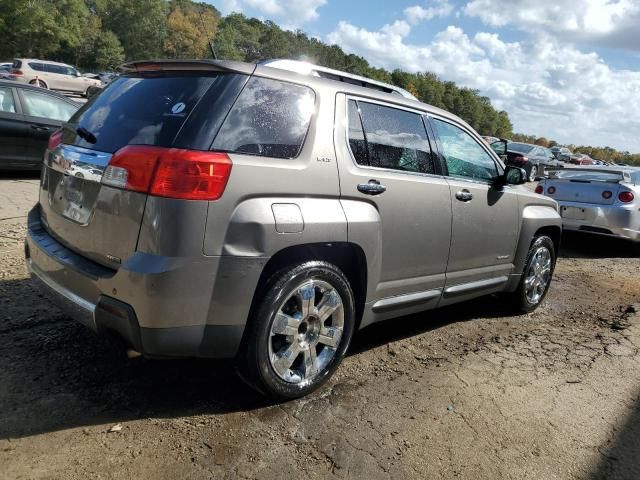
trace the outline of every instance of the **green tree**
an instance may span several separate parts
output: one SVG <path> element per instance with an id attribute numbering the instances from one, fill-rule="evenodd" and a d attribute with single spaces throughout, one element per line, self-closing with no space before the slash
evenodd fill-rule
<path id="1" fill-rule="evenodd" d="M 167 56 L 174 58 L 202 58 L 211 56 L 209 42 L 216 34 L 219 18 L 217 10 L 206 4 L 193 3 L 189 1 L 181 1 L 173 3 L 166 22 L 167 33 L 164 42 L 164 51 Z"/>
<path id="2" fill-rule="evenodd" d="M 123 48 L 117 36 L 112 31 L 104 31 L 95 43 L 95 65 L 98 70 L 113 70 L 124 61 L 125 56 Z"/>

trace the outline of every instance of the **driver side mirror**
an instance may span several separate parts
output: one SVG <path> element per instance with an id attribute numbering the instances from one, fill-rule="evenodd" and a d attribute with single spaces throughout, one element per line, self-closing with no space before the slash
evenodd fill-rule
<path id="1" fill-rule="evenodd" d="M 506 160 L 507 154 L 507 147 L 508 141 L 503 139 L 502 139 L 494 141 L 490 145 L 490 146 L 495 153 L 503 160 Z"/>
<path id="2" fill-rule="evenodd" d="M 527 175 L 526 171 L 522 168 L 513 166 L 506 166 L 505 171 L 503 176 L 504 180 L 503 181 L 505 185 L 520 185 L 526 183 L 527 179 Z"/>

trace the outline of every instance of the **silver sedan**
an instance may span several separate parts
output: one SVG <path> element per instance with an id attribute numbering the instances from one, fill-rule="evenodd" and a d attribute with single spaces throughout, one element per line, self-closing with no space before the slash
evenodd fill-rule
<path id="1" fill-rule="evenodd" d="M 543 194 L 557 201 L 565 230 L 577 230 L 596 234 L 619 237 L 640 243 L 640 169 L 628 167 L 577 167 L 549 171 L 547 177 L 540 182 L 536 189 L 537 193 Z"/>

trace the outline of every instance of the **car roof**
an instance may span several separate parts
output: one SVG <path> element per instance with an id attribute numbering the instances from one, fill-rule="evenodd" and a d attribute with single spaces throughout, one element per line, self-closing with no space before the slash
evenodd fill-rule
<path id="1" fill-rule="evenodd" d="M 63 95 L 53 91 L 44 89 L 38 86 L 21 83 L 15 81 L 7 80 L 0 80 L 0 87 L 14 87 L 19 89 L 32 90 L 39 91 L 50 95 L 66 101 L 67 102 L 78 106 L 78 107 L 82 106 L 80 103 L 76 102 L 69 98 Z"/>
<path id="2" fill-rule="evenodd" d="M 199 71 L 213 71 L 232 72 L 282 80 L 318 88 L 330 88 L 336 93 L 352 94 L 364 98 L 369 98 L 375 100 L 383 100 L 388 103 L 394 103 L 400 106 L 432 114 L 455 121 L 471 130 L 475 131 L 469 124 L 459 117 L 447 111 L 412 98 L 408 98 L 397 93 L 389 93 L 377 89 L 337 80 L 320 76 L 304 74 L 287 69 L 270 67 L 262 62 L 256 64 L 236 61 L 203 59 L 160 59 L 156 60 L 135 61 L 126 63 L 120 66 L 119 70 L 126 74 L 160 71 Z M 382 83 L 371 80 L 372 85 L 387 85 Z M 345 74 L 346 78 L 353 78 L 353 75 Z M 388 85 L 396 90 L 398 87 Z"/>
<path id="3" fill-rule="evenodd" d="M 23 58 L 18 58 L 14 59 L 16 60 L 24 62 L 36 62 L 46 64 L 64 66 L 74 68 L 73 66 L 65 63 L 46 60 L 39 59 Z"/>

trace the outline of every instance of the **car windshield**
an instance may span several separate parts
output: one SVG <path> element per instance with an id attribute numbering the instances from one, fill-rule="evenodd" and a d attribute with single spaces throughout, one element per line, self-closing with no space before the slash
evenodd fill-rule
<path id="1" fill-rule="evenodd" d="M 508 146 L 508 150 L 510 151 L 514 151 L 520 153 L 529 153 L 534 147 L 531 145 L 519 143 L 509 143 Z"/>
<path id="2" fill-rule="evenodd" d="M 563 179 L 579 181 L 593 181 L 617 183 L 623 180 L 623 176 L 622 172 L 605 172 L 599 171 L 577 170 L 563 169 L 561 170 L 554 170 L 549 173 L 549 178 L 556 179 Z"/>

